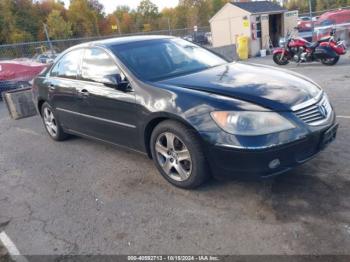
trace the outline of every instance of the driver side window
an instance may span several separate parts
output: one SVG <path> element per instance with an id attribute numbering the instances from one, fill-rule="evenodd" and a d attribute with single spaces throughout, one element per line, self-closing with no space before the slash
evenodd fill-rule
<path id="1" fill-rule="evenodd" d="M 126 80 L 124 76 L 114 61 L 106 52 L 101 49 L 97 48 L 90 48 L 84 50 L 84 56 L 82 66 L 82 79 L 86 81 L 98 82 L 103 83 L 109 82 L 112 80 L 117 83 Z"/>

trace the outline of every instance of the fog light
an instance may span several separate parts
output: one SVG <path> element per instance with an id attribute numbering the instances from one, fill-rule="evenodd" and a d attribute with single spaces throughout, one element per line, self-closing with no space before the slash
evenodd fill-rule
<path id="1" fill-rule="evenodd" d="M 275 159 L 273 160 L 269 163 L 269 167 L 270 169 L 274 169 L 280 166 L 280 160 L 279 159 Z"/>

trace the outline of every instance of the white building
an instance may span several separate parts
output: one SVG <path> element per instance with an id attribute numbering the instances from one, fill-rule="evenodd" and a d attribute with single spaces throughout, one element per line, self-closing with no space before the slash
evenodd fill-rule
<path id="1" fill-rule="evenodd" d="M 272 43 L 273 47 L 277 45 L 280 37 L 285 35 L 287 31 L 292 29 L 297 26 L 298 11 L 289 12 L 278 4 L 268 1 L 256 1 L 252 2 L 229 2 L 218 11 L 210 20 L 210 24 L 212 35 L 213 46 L 217 47 L 237 44 L 236 43 L 237 37 L 242 35 L 250 37 L 250 55 L 254 56 L 259 53 L 259 49 L 267 49 Z"/>

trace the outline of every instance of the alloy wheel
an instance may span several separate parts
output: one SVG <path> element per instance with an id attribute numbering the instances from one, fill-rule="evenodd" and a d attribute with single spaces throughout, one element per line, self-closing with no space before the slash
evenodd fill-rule
<path id="1" fill-rule="evenodd" d="M 190 153 L 184 142 L 180 138 L 174 134 L 170 132 L 166 132 L 159 135 L 156 141 L 155 148 L 158 163 L 166 174 L 168 176 L 172 179 L 178 181 L 183 181 L 187 180 L 190 176 L 192 171 L 192 161 Z"/>
<path id="2" fill-rule="evenodd" d="M 45 126 L 48 132 L 52 137 L 56 137 L 57 135 L 58 130 L 57 123 L 51 110 L 47 107 L 45 107 L 44 110 L 43 115 Z"/>

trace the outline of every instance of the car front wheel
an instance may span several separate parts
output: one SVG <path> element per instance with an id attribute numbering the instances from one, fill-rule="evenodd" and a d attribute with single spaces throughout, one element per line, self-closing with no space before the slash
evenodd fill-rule
<path id="1" fill-rule="evenodd" d="M 273 55 L 273 61 L 278 65 L 285 65 L 289 64 L 288 57 L 284 55 L 284 57 L 281 53 L 277 53 Z"/>
<path id="2" fill-rule="evenodd" d="M 168 121 L 161 122 L 154 130 L 151 137 L 151 146 L 152 156 L 156 166 L 164 178 L 174 185 L 179 187 L 188 189 L 197 187 L 207 180 L 209 176 L 209 169 L 202 149 L 201 142 L 197 134 L 193 130 L 182 124 L 176 121 L 166 120 Z"/>
<path id="3" fill-rule="evenodd" d="M 44 125 L 47 132 L 52 139 L 58 141 L 62 141 L 66 139 L 68 134 L 64 133 L 64 132 L 57 118 L 50 105 L 46 102 L 42 105 L 41 112 L 41 114 Z"/>

